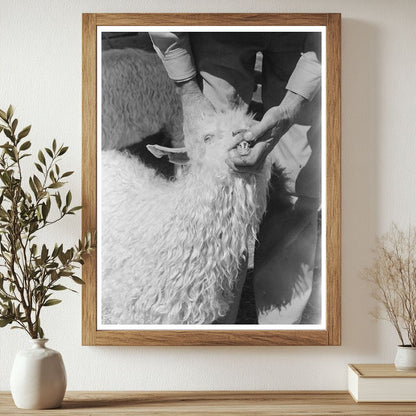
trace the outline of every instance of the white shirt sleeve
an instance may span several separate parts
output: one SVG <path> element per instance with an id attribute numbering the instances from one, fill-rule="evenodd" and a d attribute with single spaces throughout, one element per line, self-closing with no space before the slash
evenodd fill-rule
<path id="1" fill-rule="evenodd" d="M 149 32 L 155 50 L 162 61 L 169 76 L 173 80 L 177 82 L 182 82 L 190 80 L 196 75 L 196 71 L 193 59 L 188 33 L 168 32 Z"/>
<path id="2" fill-rule="evenodd" d="M 309 101 L 313 99 L 316 94 L 319 90 L 321 85 L 321 64 L 319 61 L 315 52 L 307 52 L 302 54 L 287 84 L 286 89 L 300 95 Z"/>

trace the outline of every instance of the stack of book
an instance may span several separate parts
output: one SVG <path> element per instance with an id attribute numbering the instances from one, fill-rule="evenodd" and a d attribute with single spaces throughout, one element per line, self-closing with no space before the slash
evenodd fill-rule
<path id="1" fill-rule="evenodd" d="M 416 371 L 398 371 L 393 364 L 350 364 L 348 367 L 348 387 L 350 393 L 356 402 L 416 402 Z"/>

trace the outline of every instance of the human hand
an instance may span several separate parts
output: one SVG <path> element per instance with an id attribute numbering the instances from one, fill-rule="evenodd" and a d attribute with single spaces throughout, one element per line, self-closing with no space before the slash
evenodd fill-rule
<path id="1" fill-rule="evenodd" d="M 264 115 L 261 121 L 255 124 L 248 130 L 234 132 L 235 136 L 235 140 L 229 148 L 229 157 L 226 161 L 227 165 L 233 170 L 239 172 L 254 173 L 259 172 L 262 168 L 267 155 L 271 152 L 280 139 L 289 129 L 293 124 L 305 101 L 302 97 L 289 91 L 280 105 L 270 108 Z M 250 147 L 246 150 L 242 150 L 242 145 L 246 141 Z"/>
<path id="2" fill-rule="evenodd" d="M 185 135 L 192 135 L 197 132 L 197 125 L 196 121 L 201 119 L 203 116 L 215 113 L 215 109 L 209 100 L 204 96 L 197 83 L 195 78 L 191 79 L 192 80 L 177 84 L 179 93 L 181 97 L 182 107 L 183 107 L 184 127 Z"/>

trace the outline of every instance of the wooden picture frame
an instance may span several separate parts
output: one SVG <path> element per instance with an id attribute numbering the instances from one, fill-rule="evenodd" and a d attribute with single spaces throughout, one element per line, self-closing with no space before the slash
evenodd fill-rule
<path id="1" fill-rule="evenodd" d="M 82 186 L 82 203 L 83 207 L 82 226 L 83 233 L 97 229 L 97 29 L 101 26 L 202 26 L 320 26 L 325 28 L 326 52 L 326 127 L 326 201 L 326 229 L 321 232 L 326 234 L 326 290 L 325 299 L 326 319 L 323 329 L 312 330 L 292 329 L 277 330 L 269 329 L 228 329 L 192 330 L 157 330 L 99 330 L 97 324 L 97 254 L 90 256 L 85 262 L 82 274 L 86 283 L 82 292 L 82 345 L 186 345 L 190 346 L 227 345 L 286 345 L 341 345 L 341 300 L 340 283 L 341 261 L 341 160 L 340 156 L 341 108 L 340 92 L 341 78 L 340 72 L 341 58 L 340 48 L 341 42 L 341 14 L 152 14 L 104 14 L 98 13 L 82 15 L 82 86 L 83 90 L 82 105 L 82 165 L 83 169 Z"/>

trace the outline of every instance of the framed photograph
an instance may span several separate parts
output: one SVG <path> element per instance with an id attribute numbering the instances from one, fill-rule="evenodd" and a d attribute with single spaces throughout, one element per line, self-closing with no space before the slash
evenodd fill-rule
<path id="1" fill-rule="evenodd" d="M 82 343 L 88 345 L 341 345 L 340 247 L 341 225 L 340 198 L 340 14 L 83 14 L 83 177 L 82 181 L 83 231 L 97 230 L 97 251 L 83 265 Z"/>

